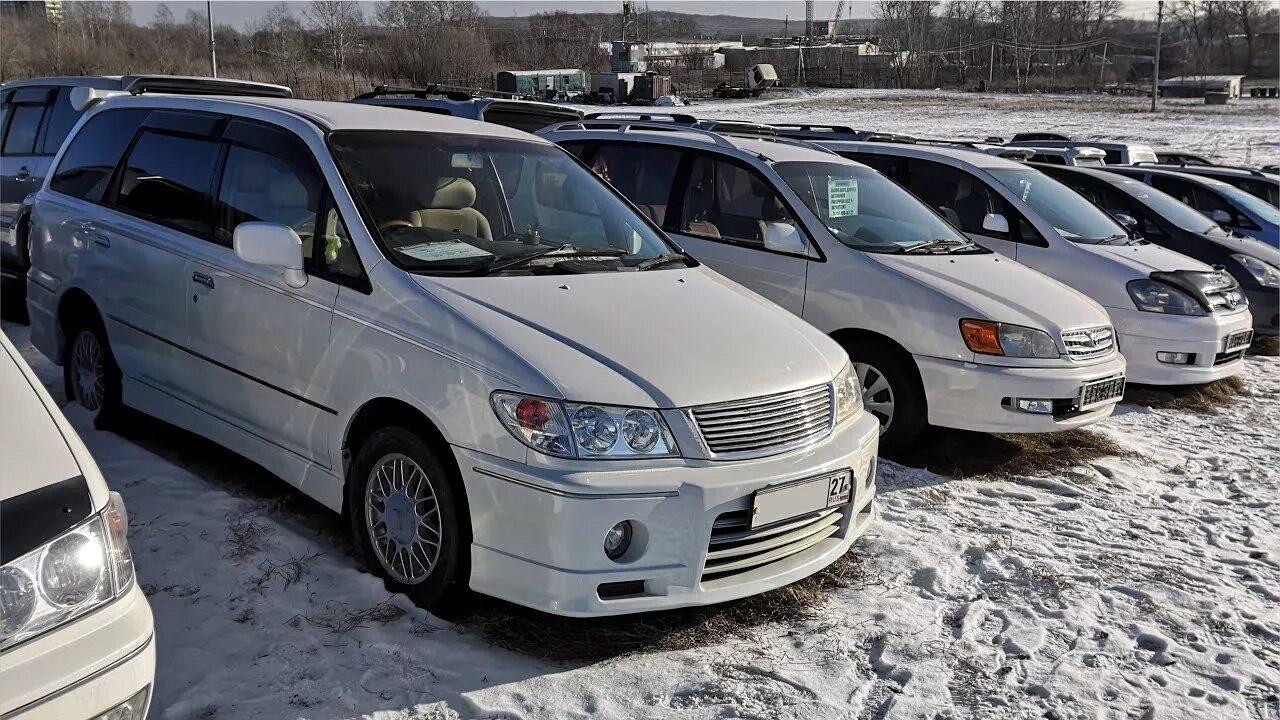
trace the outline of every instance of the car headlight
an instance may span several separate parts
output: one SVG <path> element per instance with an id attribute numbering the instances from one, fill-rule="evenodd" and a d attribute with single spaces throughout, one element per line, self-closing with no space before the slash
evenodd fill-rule
<path id="1" fill-rule="evenodd" d="M 961 319 L 960 324 L 961 333 L 967 347 L 974 353 L 1008 357 L 1052 359 L 1060 356 L 1059 348 L 1053 338 L 1043 331 L 1018 325 L 973 319 Z"/>
<path id="2" fill-rule="evenodd" d="M 47 543 L 0 567 L 0 651 L 72 620 L 120 596 L 131 586 L 134 577 L 132 560 L 126 540 L 127 522 L 121 497 L 113 492 L 106 507 L 99 513 Z"/>
<path id="3" fill-rule="evenodd" d="M 1142 311 L 1179 315 L 1202 316 L 1207 313 L 1197 300 L 1187 293 L 1166 283 L 1144 278 L 1130 281 L 1126 287 L 1137 308 Z"/>
<path id="4" fill-rule="evenodd" d="M 1231 257 L 1249 272 L 1259 284 L 1265 287 L 1280 288 L 1280 269 L 1254 257 L 1246 255 L 1236 254 Z"/>
<path id="5" fill-rule="evenodd" d="M 834 385 L 837 424 L 857 414 L 863 410 L 863 404 L 861 383 L 851 363 L 846 365 L 835 378 Z"/>
<path id="6" fill-rule="evenodd" d="M 675 442 L 658 410 L 577 403 L 569 403 L 498 391 L 492 395 L 492 403 L 499 418 L 514 436 L 529 447 L 549 455 L 572 458 L 600 458 L 671 457 L 678 454 Z"/>

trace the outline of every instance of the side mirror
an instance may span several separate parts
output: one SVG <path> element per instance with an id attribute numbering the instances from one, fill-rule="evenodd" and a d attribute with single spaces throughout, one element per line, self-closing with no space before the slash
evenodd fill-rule
<path id="1" fill-rule="evenodd" d="M 807 246 L 800 230 L 792 224 L 786 223 L 770 222 L 766 224 L 763 241 L 765 249 L 775 251 L 802 255 L 807 254 Z"/>
<path id="2" fill-rule="evenodd" d="M 303 287 L 307 281 L 302 250 L 302 241 L 293 229 L 285 225 L 266 222 L 243 222 L 236 227 L 233 234 L 233 247 L 237 257 L 248 263 L 282 268 L 285 283 L 292 287 Z"/>
<path id="3" fill-rule="evenodd" d="M 1208 215 L 1210 219 L 1217 223 L 1225 225 L 1231 224 L 1232 220 L 1231 214 L 1222 209 L 1216 209 L 1211 211 Z"/>
<path id="4" fill-rule="evenodd" d="M 1112 214 L 1115 220 L 1127 228 L 1132 229 L 1137 227 L 1138 223 L 1134 217 L 1128 214 L 1120 212 L 1113 212 Z"/>
<path id="5" fill-rule="evenodd" d="M 1002 214 L 994 213 L 988 213 L 983 217 L 982 227 L 983 231 L 999 235 L 1008 235 L 1010 231 L 1008 220 Z"/>

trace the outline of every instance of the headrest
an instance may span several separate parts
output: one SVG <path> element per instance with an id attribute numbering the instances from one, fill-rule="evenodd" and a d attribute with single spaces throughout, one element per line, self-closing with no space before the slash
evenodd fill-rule
<path id="1" fill-rule="evenodd" d="M 428 205 L 429 209 L 451 209 L 455 210 L 472 207 L 477 197 L 476 187 L 468 180 L 461 178 L 441 178 Z"/>

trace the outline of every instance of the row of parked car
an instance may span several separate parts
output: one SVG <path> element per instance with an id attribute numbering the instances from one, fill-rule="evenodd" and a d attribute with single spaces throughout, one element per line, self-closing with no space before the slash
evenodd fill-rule
<path id="1" fill-rule="evenodd" d="M 789 129 L 655 116 L 556 117 L 535 136 L 516 128 L 541 108 L 459 101 L 417 113 L 373 97 L 347 103 L 296 101 L 283 86 L 212 79 L 139 76 L 29 80 L 0 88 L 3 163 L 29 162 L 20 194 L 4 193 L 11 276 L 25 279 L 32 344 L 63 368 L 66 394 L 102 424 L 120 420 L 126 406 L 188 429 L 246 456 L 349 519 L 358 549 L 391 589 L 435 608 L 471 589 L 559 615 L 591 616 L 707 604 L 762 592 L 807 576 L 840 557 L 871 523 L 879 449 L 910 451 L 928 425 L 994 432 L 1050 432 L 1094 423 L 1110 415 L 1127 382 L 1193 385 L 1236 374 L 1255 332 L 1276 334 L 1277 250 L 1169 209 L 1179 204 L 1145 183 L 1058 166 L 1052 172 L 1122 180 L 1082 195 L 1040 166 L 952 145 L 787 137 Z M 72 460 L 0 489 L 6 540 L 0 573 L 0 710 L 6 717 L 143 716 L 154 659 L 149 632 L 115 632 L 151 624 L 133 578 L 120 521 L 124 511 L 70 440 Z M 12 678 L 59 671 L 45 660 L 71 636 L 124 638 L 58 682 L 19 684 Z M 39 387 L 26 370 L 2 386 L 6 396 Z M 515 119 L 504 126 L 455 116 L 493 111 Z M 6 425 L 4 441 L 40 448 L 28 435 Z M 67 552 L 94 561 L 63 578 Z M 35 510 L 67 506 L 55 524 Z M 1108 188 L 1133 204 L 1109 209 Z"/>

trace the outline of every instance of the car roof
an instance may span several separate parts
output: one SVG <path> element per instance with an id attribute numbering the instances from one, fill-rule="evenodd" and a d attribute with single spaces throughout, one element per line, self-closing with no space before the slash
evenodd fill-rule
<path id="1" fill-rule="evenodd" d="M 1230 187 L 1227 183 L 1212 178 L 1149 165 L 1109 165 L 1104 169 L 1109 172 L 1116 172 L 1120 174 L 1129 175 L 1149 172 L 1154 175 L 1169 176 L 1179 178 L 1213 187 L 1223 186 Z"/>
<path id="2" fill-rule="evenodd" d="M 544 143 L 547 142 L 528 133 L 499 125 L 446 115 L 424 113 L 411 110 L 360 103 L 238 96 L 144 94 L 110 99 L 112 106 L 175 107 L 234 113 L 238 106 L 251 105 L 275 110 L 305 119 L 327 130 L 369 130 L 420 131 L 505 138 Z"/>
<path id="3" fill-rule="evenodd" d="M 822 141 L 823 146 L 839 151 L 863 152 L 869 154 L 892 155 L 907 157 L 945 157 L 970 165 L 987 169 L 1011 169 L 1026 168 L 1026 163 L 1011 160 L 987 153 L 966 148 L 929 145 L 871 142 L 835 141 Z"/>
<path id="4" fill-rule="evenodd" d="M 1047 171 L 1051 174 L 1058 171 L 1068 173 L 1087 176 L 1115 186 L 1122 186 L 1133 183 L 1144 184 L 1140 181 L 1127 175 L 1108 171 L 1104 168 L 1096 167 L 1068 166 L 1048 163 L 1030 162 L 1025 164 Z"/>
<path id="5" fill-rule="evenodd" d="M 699 128 L 674 124 L 649 124 L 639 121 L 627 125 L 625 129 L 609 127 L 574 127 L 574 122 L 565 127 L 554 126 L 546 131 L 546 135 L 557 135 L 562 142 L 576 139 L 667 144 L 686 148 L 713 149 L 721 152 L 734 151 L 774 162 L 808 161 L 813 162 L 852 162 L 824 150 L 815 142 L 771 136 L 743 135 L 723 132 L 719 133 Z"/>
<path id="6" fill-rule="evenodd" d="M 444 108 L 449 107 L 470 106 L 484 108 L 494 104 L 515 109 L 542 110 L 553 111 L 564 114 L 582 115 L 582 111 L 559 104 L 512 98 L 492 98 L 484 97 L 464 99 L 456 99 L 444 97 L 419 97 L 408 95 L 387 94 L 376 97 L 355 99 L 349 102 L 372 104 L 430 107 Z"/>
<path id="7" fill-rule="evenodd" d="M 1250 178 L 1280 183 L 1280 175 L 1234 167 L 1190 165 L 1176 165 L 1176 171 L 1192 174 L 1203 175 L 1218 175 L 1245 178 Z M 1174 166 L 1166 169 L 1175 170 Z"/>

